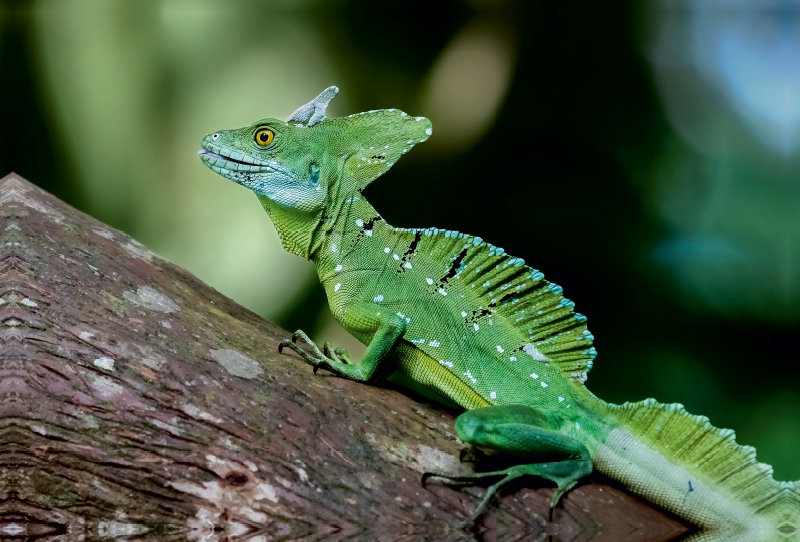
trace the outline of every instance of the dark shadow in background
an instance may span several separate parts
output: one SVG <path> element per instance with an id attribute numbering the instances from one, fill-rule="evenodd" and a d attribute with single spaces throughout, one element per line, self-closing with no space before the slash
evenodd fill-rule
<path id="1" fill-rule="evenodd" d="M 0 5 L 0 73 L 3 79 L 0 88 L 0 176 L 13 171 L 81 210 L 80 191 L 64 151 L 59 145 L 60 139 L 56 124 L 52 122 L 48 103 L 37 79 L 36 59 L 31 46 L 31 33 L 29 12 L 34 2 L 24 0 L 5 0 Z"/>

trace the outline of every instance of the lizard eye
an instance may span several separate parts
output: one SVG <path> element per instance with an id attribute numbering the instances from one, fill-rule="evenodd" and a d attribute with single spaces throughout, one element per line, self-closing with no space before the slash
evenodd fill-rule
<path id="1" fill-rule="evenodd" d="M 261 129 L 256 133 L 255 138 L 256 143 L 261 146 L 266 146 L 270 144 L 274 139 L 274 132 L 268 129 Z"/>

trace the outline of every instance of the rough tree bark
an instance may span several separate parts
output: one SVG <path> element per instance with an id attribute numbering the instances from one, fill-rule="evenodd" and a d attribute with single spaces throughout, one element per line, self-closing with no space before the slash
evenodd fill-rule
<path id="1" fill-rule="evenodd" d="M 459 443 L 452 433 L 453 413 L 386 388 L 360 384 L 323 374 L 316 376 L 296 355 L 278 355 L 276 345 L 287 333 L 224 297 L 185 270 L 159 258 L 131 238 L 79 212 L 13 174 L 0 182 L 0 539 L 89 540 L 115 538 L 138 540 L 268 541 L 305 539 L 426 540 L 464 539 L 451 526 L 476 506 L 482 489 L 457 490 L 437 484 L 420 486 L 420 474 L 429 469 L 462 470 L 470 467 L 458 463 Z M 669 540 L 685 531 L 686 527 L 602 481 L 591 480 L 570 492 L 548 520 L 550 489 L 533 480 L 502 498 L 487 515 L 478 535 L 487 540 L 517 540 L 555 535 L 562 540 Z"/>

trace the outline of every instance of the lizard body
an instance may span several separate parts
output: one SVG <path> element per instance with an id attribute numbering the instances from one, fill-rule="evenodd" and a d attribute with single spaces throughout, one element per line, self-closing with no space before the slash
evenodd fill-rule
<path id="1" fill-rule="evenodd" d="M 688 415 L 681 405 L 664 405 L 651 400 L 614 406 L 595 397 L 583 384 L 596 354 L 585 317 L 574 312 L 574 304 L 562 296 L 562 289 L 516 258 L 474 236 L 448 230 L 395 228 L 387 224 L 361 194 L 361 190 L 432 133 L 430 121 L 392 109 L 367 112 L 336 119 L 325 119 L 325 108 L 338 90 L 332 86 L 285 121 L 266 119 L 244 128 L 210 134 L 202 141 L 201 158 L 212 170 L 255 191 L 279 233 L 284 249 L 314 261 L 334 317 L 368 348 L 360 363 L 353 363 L 345 350 L 319 349 L 308 340 L 312 355 L 290 341 L 283 342 L 313 364 L 348 378 L 368 382 L 380 367 L 394 366 L 416 382 L 433 389 L 466 409 L 456 422 L 456 433 L 468 444 L 517 456 L 522 463 L 504 470 L 465 478 L 499 477 L 469 521 L 476 519 L 498 487 L 517 476 L 534 475 L 556 482 L 552 504 L 593 468 L 619 481 L 624 487 L 701 528 L 691 541 L 800 541 L 800 500 L 797 483 L 773 481 L 771 467 L 757 462 L 754 449 L 737 445 L 732 431 L 713 428 L 705 417 Z"/>

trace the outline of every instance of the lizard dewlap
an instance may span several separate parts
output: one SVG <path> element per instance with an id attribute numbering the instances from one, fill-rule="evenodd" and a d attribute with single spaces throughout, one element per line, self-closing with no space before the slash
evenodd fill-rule
<path id="1" fill-rule="evenodd" d="M 430 121 L 394 109 L 371 111 L 333 119 L 325 118 L 326 107 L 339 91 L 331 86 L 284 121 L 267 118 L 243 128 L 212 133 L 203 139 L 200 157 L 211 170 L 254 191 L 276 227 L 285 249 L 313 261 L 336 320 L 368 347 L 361 363 L 354 363 L 344 349 L 318 348 L 300 331 L 284 343 L 313 365 L 350 379 L 368 382 L 381 364 L 392 364 L 414 381 L 434 389 L 467 410 L 456 421 L 455 432 L 467 444 L 516 456 L 520 463 L 503 471 L 474 476 L 496 480 L 466 523 L 476 520 L 500 486 L 519 476 L 533 475 L 555 482 L 552 505 L 593 468 L 611 477 L 628 489 L 700 528 L 691 541 L 800 541 L 800 488 L 796 482 L 775 482 L 770 466 L 757 462 L 754 448 L 738 446 L 732 431 L 716 429 L 704 417 L 689 415 L 681 405 L 664 405 L 651 400 L 614 406 L 597 398 L 583 385 L 596 355 L 584 316 L 574 311 L 575 304 L 563 296 L 562 288 L 546 280 L 541 272 L 477 237 L 449 230 L 395 228 L 386 223 L 360 192 L 433 131 Z M 310 353 L 296 344 L 297 338 L 307 343 Z M 455 480 L 441 472 L 437 477 Z"/>

